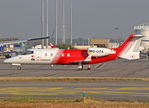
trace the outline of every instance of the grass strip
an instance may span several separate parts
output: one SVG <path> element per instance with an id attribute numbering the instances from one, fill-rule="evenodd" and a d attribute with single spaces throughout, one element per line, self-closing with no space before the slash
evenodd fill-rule
<path id="1" fill-rule="evenodd" d="M 131 103 L 145 103 L 149 104 L 149 100 L 147 101 L 128 101 L 130 100 L 126 101 L 112 100 L 99 99 L 88 97 L 87 97 L 84 99 L 83 97 L 77 98 L 52 98 L 44 97 L 46 98 L 40 97 L 36 97 L 24 96 L 24 97 L 22 96 L 20 97 L 8 97 L 0 98 L 0 102 L 16 102 L 21 103 L 22 101 L 22 103 L 26 102 L 31 103 L 46 103 L 44 102 L 53 103 L 74 103 L 79 102 L 83 103 L 81 102 L 88 103 L 93 103 L 91 102 L 95 103 L 93 102 L 104 103 L 128 103 L 126 104 Z"/>
<path id="2" fill-rule="evenodd" d="M 149 78 L 142 78 L 128 77 L 0 77 L 0 81 L 103 81 L 101 80 L 106 81 L 110 81 L 114 80 L 113 81 L 117 80 L 128 81 L 132 81 L 130 80 L 135 81 L 149 81 Z"/>
<path id="3" fill-rule="evenodd" d="M 42 98 L 24 97 L 15 97 L 13 98 L 8 98 L 0 99 L 0 108 L 149 108 L 149 102 L 145 102 L 131 101 L 112 101 L 95 99 L 89 98 L 89 97 L 85 99 L 81 98 L 75 99 L 67 99 L 57 98 L 53 99 L 49 98 Z"/>

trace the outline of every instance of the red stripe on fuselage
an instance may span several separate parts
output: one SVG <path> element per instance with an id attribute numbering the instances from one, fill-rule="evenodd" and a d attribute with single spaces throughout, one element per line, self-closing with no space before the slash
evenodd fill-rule
<path id="1" fill-rule="evenodd" d="M 101 57 L 95 58 L 97 57 L 92 57 L 92 60 L 88 63 L 91 64 L 92 64 L 104 62 L 114 60 L 118 57 L 117 56 L 116 54 L 112 54 L 110 55 Z"/>
<path id="2" fill-rule="evenodd" d="M 54 64 L 68 64 L 74 63 L 80 61 L 82 61 L 86 59 L 87 56 L 88 58 L 87 50 L 83 50 L 73 49 L 60 49 L 58 52 L 58 56 L 55 57 L 53 61 Z M 54 62 L 55 60 L 55 63 Z"/>
<path id="3" fill-rule="evenodd" d="M 56 56 L 53 60 L 53 64 L 76 64 L 80 61 L 84 61 L 88 56 L 87 50 L 79 50 L 69 49 L 71 50 L 63 49 L 64 50 L 60 49 L 58 52 L 58 56 Z M 89 62 L 83 62 L 86 64 L 93 64 L 97 63 L 104 62 L 116 59 L 117 58 L 116 54 L 112 54 L 107 56 L 101 57 L 97 57 L 99 58 L 93 57 L 92 56 L 92 60 Z"/>

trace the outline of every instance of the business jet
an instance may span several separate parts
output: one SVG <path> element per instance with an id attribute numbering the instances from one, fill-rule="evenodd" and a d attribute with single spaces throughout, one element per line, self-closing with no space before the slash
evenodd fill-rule
<path id="1" fill-rule="evenodd" d="M 138 49 L 140 46 L 141 38 L 144 36 L 140 35 L 132 34 L 126 40 L 120 47 L 116 48 L 110 48 L 112 49 L 104 48 L 88 48 L 87 50 L 75 49 L 61 49 L 57 48 L 41 49 L 29 49 L 26 55 L 19 55 L 15 57 L 14 57 L 4 60 L 4 63 L 10 63 L 18 67 L 16 68 L 21 70 L 21 66 L 24 64 L 43 64 L 54 65 L 58 64 L 65 65 L 78 65 L 78 69 L 82 70 L 83 69 L 83 65 L 89 64 L 93 64 L 98 63 L 105 62 L 117 59 L 118 57 L 130 60 L 140 59 L 140 52 Z M 89 68 L 90 70 L 90 67 Z"/>

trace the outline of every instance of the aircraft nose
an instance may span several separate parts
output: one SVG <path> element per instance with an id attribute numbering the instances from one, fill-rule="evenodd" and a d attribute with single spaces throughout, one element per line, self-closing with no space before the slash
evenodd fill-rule
<path id="1" fill-rule="evenodd" d="M 12 58 L 10 58 L 3 61 L 5 63 L 12 63 Z"/>

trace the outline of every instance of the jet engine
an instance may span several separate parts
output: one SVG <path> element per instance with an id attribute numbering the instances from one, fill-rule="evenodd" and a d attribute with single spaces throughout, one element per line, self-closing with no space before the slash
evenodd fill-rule
<path id="1" fill-rule="evenodd" d="M 113 50 L 111 50 L 107 48 L 89 48 L 88 50 L 88 54 L 93 56 L 96 57 L 106 56 L 112 54 L 113 54 L 117 53 Z"/>

